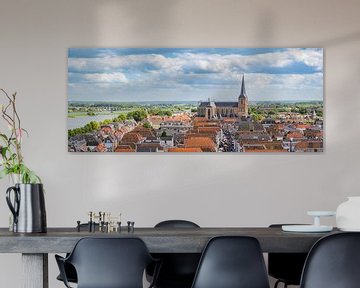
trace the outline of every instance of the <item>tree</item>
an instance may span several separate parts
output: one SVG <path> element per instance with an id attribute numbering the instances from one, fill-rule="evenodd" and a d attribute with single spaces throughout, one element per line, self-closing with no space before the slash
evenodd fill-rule
<path id="1" fill-rule="evenodd" d="M 161 137 L 166 137 L 167 136 L 166 131 L 163 131 L 161 135 Z"/>
<path id="2" fill-rule="evenodd" d="M 100 124 L 102 124 L 102 122 L 100 123 L 95 121 L 91 121 L 84 126 L 79 128 L 71 129 L 68 130 L 68 138 L 72 137 L 79 134 L 84 134 L 96 131 L 96 130 L 100 129 Z"/>
<path id="3" fill-rule="evenodd" d="M 148 110 L 148 112 L 150 115 L 163 116 L 172 116 L 172 111 L 170 110 L 164 110 L 160 108 L 159 108 L 155 107 L 157 108 L 152 108 Z"/>
<path id="4" fill-rule="evenodd" d="M 172 116 L 172 112 L 169 110 L 168 110 L 164 112 L 165 115 L 163 116 Z"/>
<path id="5" fill-rule="evenodd" d="M 268 114 L 269 115 L 276 115 L 277 113 L 278 112 L 274 109 L 273 109 L 269 111 Z"/>
<path id="6" fill-rule="evenodd" d="M 147 122 L 143 124 L 144 129 L 145 128 L 149 128 L 148 129 L 152 128 L 151 124 Z"/>
<path id="7" fill-rule="evenodd" d="M 322 117 L 323 117 L 323 109 L 316 109 L 315 111 L 317 116 Z"/>
<path id="8" fill-rule="evenodd" d="M 122 122 L 126 120 L 126 115 L 124 114 L 119 114 L 117 117 L 113 118 L 113 122 Z"/>
<path id="9" fill-rule="evenodd" d="M 263 116 L 258 114 L 254 114 L 256 113 L 252 114 L 251 116 L 255 122 L 261 122 L 263 118 Z"/>
<path id="10" fill-rule="evenodd" d="M 100 124 L 98 122 L 92 121 L 88 124 L 90 124 L 91 130 L 98 130 L 100 128 Z"/>
<path id="11" fill-rule="evenodd" d="M 307 109 L 304 107 L 299 107 L 298 110 L 299 108 L 299 113 L 303 115 L 307 113 Z"/>
<path id="12" fill-rule="evenodd" d="M 142 109 L 143 110 L 137 110 L 130 112 L 127 113 L 127 119 L 133 119 L 138 122 L 142 121 L 143 119 L 147 118 L 148 115 L 146 111 Z"/>

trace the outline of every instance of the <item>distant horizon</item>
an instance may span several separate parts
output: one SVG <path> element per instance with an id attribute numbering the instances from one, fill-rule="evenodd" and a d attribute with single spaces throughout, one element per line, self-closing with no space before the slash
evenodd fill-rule
<path id="1" fill-rule="evenodd" d="M 177 100 L 171 101 L 173 100 L 159 100 L 129 101 L 115 101 L 107 100 L 109 101 L 97 100 L 92 100 L 94 101 L 86 100 L 69 100 L 68 103 L 124 103 L 128 104 L 145 103 L 191 103 L 208 102 L 208 100 L 204 101 L 200 100 L 187 100 L 185 101 Z M 302 102 L 306 103 L 307 102 L 325 102 L 322 100 L 303 100 L 299 99 L 297 100 L 259 100 L 253 101 L 249 100 L 249 103 L 252 103 L 257 102 L 255 103 L 264 102 L 273 102 L 280 103 L 284 102 L 291 103 L 295 102 L 297 103 Z M 214 99 L 216 100 L 211 99 L 212 101 L 217 102 L 224 102 L 226 101 Z M 228 101 L 231 102 L 238 102 L 236 101 Z"/>
<path id="2" fill-rule="evenodd" d="M 245 75 L 246 90 L 249 101 L 299 101 L 323 101 L 323 48 L 317 48 L 146 48 L 69 48 L 68 53 L 68 101 L 85 101 L 132 102 L 153 101 L 154 97 L 160 101 L 204 101 L 209 98 L 232 102 L 236 102 L 240 91 L 242 75 Z"/>

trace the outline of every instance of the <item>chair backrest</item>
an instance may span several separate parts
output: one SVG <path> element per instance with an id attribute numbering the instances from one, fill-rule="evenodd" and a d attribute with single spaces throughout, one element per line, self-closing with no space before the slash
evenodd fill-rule
<path id="1" fill-rule="evenodd" d="M 189 287 L 193 281 L 194 276 L 200 259 L 200 253 L 163 253 L 159 254 L 156 254 L 156 258 L 162 259 L 162 267 L 159 274 L 158 281 L 158 287 L 176 285 L 180 286 L 179 282 L 185 286 Z M 200 228 L 200 226 L 193 222 L 186 220 L 168 220 L 157 223 L 154 228 L 167 228 L 171 229 L 182 228 Z"/>
<path id="2" fill-rule="evenodd" d="M 193 288 L 268 288 L 269 284 L 265 264 L 260 245 L 256 238 L 244 236 L 221 236 L 210 239 L 202 255 L 196 275 L 192 287 Z"/>
<path id="3" fill-rule="evenodd" d="M 186 220 L 168 220 L 160 222 L 153 227 L 157 228 L 200 228 L 200 226 L 193 222 Z"/>
<path id="4" fill-rule="evenodd" d="M 360 287 L 360 233 L 356 232 L 350 232 L 348 233 L 343 233 L 335 234 L 321 238 L 312 248 L 306 261 L 301 281 L 301 288 L 356 288 Z"/>
<path id="5" fill-rule="evenodd" d="M 269 275 L 286 283 L 290 285 L 299 285 L 300 283 L 301 276 L 306 258 L 308 253 L 268 253 L 268 271 Z M 282 225 L 295 225 L 293 224 L 271 224 L 268 228 L 281 228 Z"/>
<path id="6" fill-rule="evenodd" d="M 67 260 L 70 263 L 75 267 L 78 279 L 78 288 L 86 287 L 87 288 L 93 287 L 110 288 L 143 288 L 143 274 L 145 269 L 153 260 L 149 253 L 145 244 L 141 239 L 135 238 L 82 238 L 77 243 Z"/>

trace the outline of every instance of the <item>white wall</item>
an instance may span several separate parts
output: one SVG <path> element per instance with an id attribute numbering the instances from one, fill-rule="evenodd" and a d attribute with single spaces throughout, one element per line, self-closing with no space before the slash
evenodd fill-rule
<path id="1" fill-rule="evenodd" d="M 137 226 L 151 226 L 165 218 L 186 218 L 197 222 L 202 226 L 265 226 L 277 222 L 311 222 L 305 211 L 313 209 L 333 209 L 349 195 L 359 195 L 360 156 L 358 151 L 360 143 L 359 123 L 360 117 L 359 79 L 360 71 L 360 21 L 358 17 L 360 2 L 356 0 L 304 0 L 300 1 L 278 0 L 172 0 L 111 1 L 87 0 L 0 0 L 0 86 L 9 91 L 17 91 L 20 111 L 24 127 L 30 132 L 30 136 L 23 145 L 27 163 L 42 177 L 47 192 L 46 197 L 48 226 L 73 226 L 78 219 L 85 220 L 88 210 L 104 210 L 123 213 L 125 219 L 135 220 Z M 318 155 L 239 155 L 231 154 L 165 155 L 71 154 L 67 152 L 66 122 L 67 52 L 68 47 L 325 47 L 325 76 L 326 152 Z M 19 287 L 20 259 L 19 255 L 0 255 L 0 278 L 4 287 Z M 0 205 L 0 226 L 7 226 L 8 212 L 4 195 Z M 51 255 L 50 287 L 63 287 L 53 280 L 56 272 Z M 5 180 L 0 183 L 3 195 L 8 184 Z"/>

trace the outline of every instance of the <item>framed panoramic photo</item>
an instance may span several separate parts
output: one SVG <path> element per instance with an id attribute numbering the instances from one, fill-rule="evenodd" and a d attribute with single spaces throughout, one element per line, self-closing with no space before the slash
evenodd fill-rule
<path id="1" fill-rule="evenodd" d="M 170 153 L 179 152 L 266 153 L 277 152 L 282 153 L 323 152 L 323 49 L 319 48 L 204 48 L 200 49 L 175 48 L 70 48 L 68 52 L 68 152 L 149 152 Z"/>

